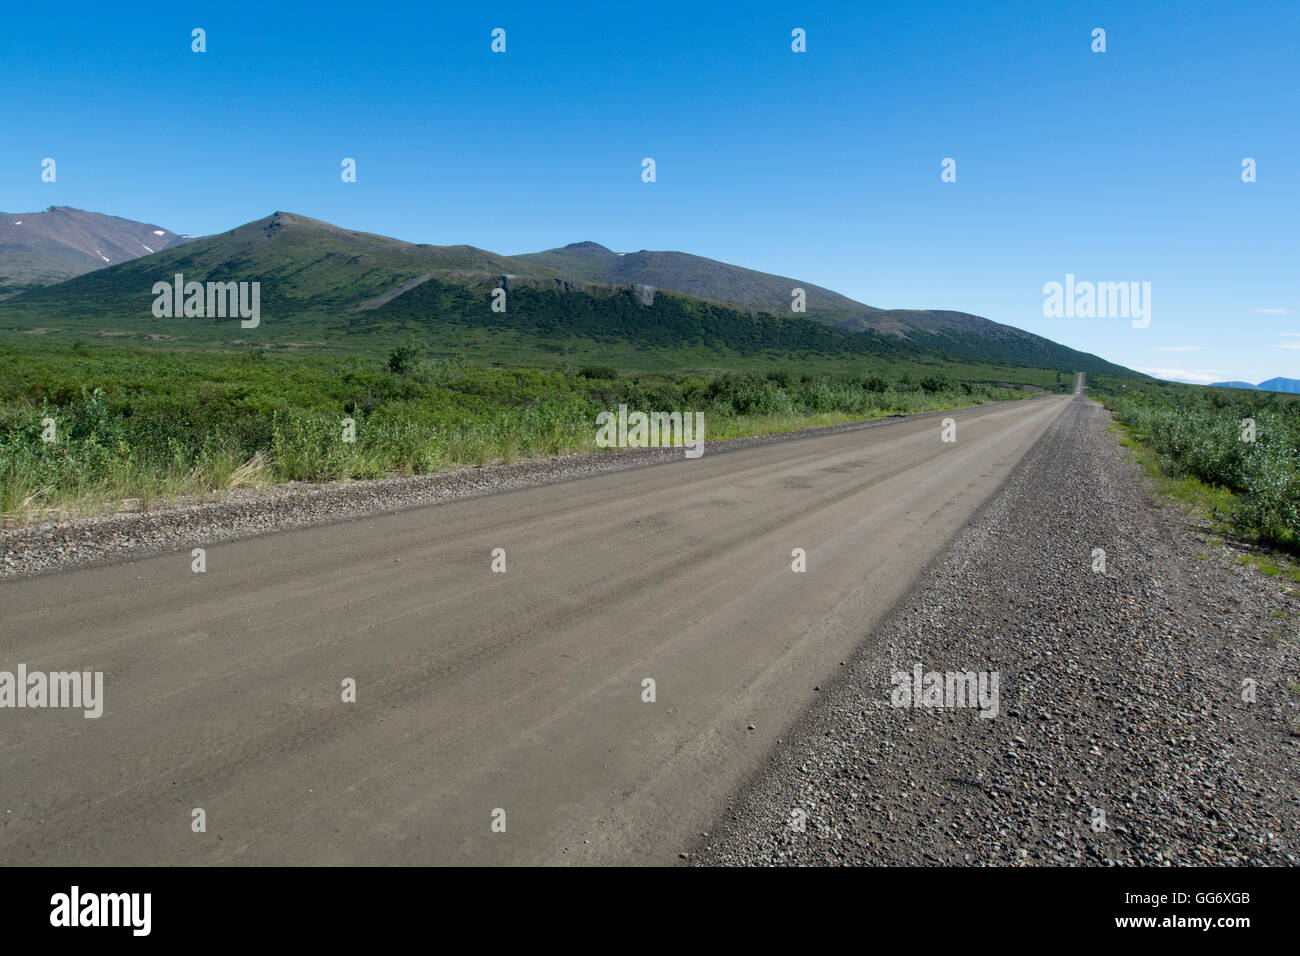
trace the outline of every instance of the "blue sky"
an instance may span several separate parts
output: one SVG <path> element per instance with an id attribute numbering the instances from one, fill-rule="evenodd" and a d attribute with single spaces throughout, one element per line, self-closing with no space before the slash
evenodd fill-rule
<path id="1" fill-rule="evenodd" d="M 152 222 L 189 235 L 220 232 L 280 209 L 421 243 L 470 243 L 508 255 L 592 239 L 616 250 L 677 249 L 821 284 L 876 306 L 970 311 L 1152 373 L 1194 381 L 1300 376 L 1300 3 L 926 3 L 382 4 L 12 4 L 0 37 L 0 210 L 26 213 L 60 203 Z M 1044 318 L 1042 286 L 1070 273 L 1082 281 L 1151 282 L 1151 324 L 1138 330 L 1125 318 Z M 358 160 L 358 182 L 340 182 L 342 158 Z M 41 159 L 57 159 L 57 183 L 40 182 Z M 191 28 L 207 30 L 207 53 L 191 53 Z M 507 53 L 490 52 L 492 28 L 506 29 Z M 656 159 L 657 182 L 641 182 L 642 157 Z M 807 53 L 790 51 L 793 28 L 807 30 Z M 943 158 L 957 160 L 957 182 L 940 182 Z M 1257 161 L 1257 182 L 1241 182 L 1243 158 Z M 1106 29 L 1106 53 L 1091 52 L 1095 27 Z"/>

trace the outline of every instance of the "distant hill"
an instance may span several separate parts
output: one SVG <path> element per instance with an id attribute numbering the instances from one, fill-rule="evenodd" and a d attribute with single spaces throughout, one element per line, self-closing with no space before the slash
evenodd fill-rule
<path id="1" fill-rule="evenodd" d="M 1245 382 L 1237 382 L 1239 381 L 1211 383 L 1211 387 L 1226 387 L 1273 391 L 1287 393 L 1300 393 L 1300 380 L 1276 377 L 1255 385 Z"/>
<path id="2" fill-rule="evenodd" d="M 445 330 L 459 341 L 475 329 L 537 340 L 567 337 L 656 348 L 730 349 L 744 354 L 790 351 L 815 354 L 870 355 L 890 360 L 962 361 L 1119 375 L 1136 373 L 1029 333 L 964 313 L 875 310 L 817 286 L 680 253 L 637 253 L 621 256 L 591 242 L 533 255 L 506 256 L 467 245 L 423 245 L 347 229 L 292 213 L 278 212 L 266 218 L 28 292 L 0 304 L 0 325 L 63 327 L 75 322 L 107 323 L 124 334 L 181 335 L 219 341 L 240 334 L 228 321 L 156 319 L 152 316 L 153 284 L 183 273 L 187 281 L 260 281 L 263 324 L 258 341 L 361 342 L 368 336 Z M 809 293 L 809 317 L 789 313 L 790 289 L 798 285 Z M 487 307 L 493 287 L 507 288 L 510 311 L 496 314 Z M 872 324 L 870 314 L 888 317 Z"/>
<path id="3" fill-rule="evenodd" d="M 298 324 L 322 314 L 337 317 L 341 311 L 376 308 L 435 275 L 451 282 L 477 284 L 507 274 L 523 273 L 548 278 L 550 271 L 467 245 L 438 246 L 414 244 L 388 237 L 346 229 L 288 212 L 279 212 L 227 232 L 197 239 L 143 258 L 99 270 L 59 284 L 30 291 L 8 303 L 11 309 L 55 305 L 67 315 L 101 319 L 120 317 L 129 322 L 152 316 L 153 284 L 183 273 L 187 281 L 228 281 L 238 279 L 262 282 L 262 313 Z"/>
<path id="4" fill-rule="evenodd" d="M 190 239 L 158 226 L 63 206 L 53 206 L 39 213 L 0 213 L 0 298 L 35 287 L 58 282 L 115 264 L 139 258 L 184 242 Z"/>
<path id="5" fill-rule="evenodd" d="M 850 314 L 878 311 L 830 290 L 792 278 L 764 273 L 686 253 L 645 251 L 617 253 L 589 240 L 538 253 L 519 255 L 515 259 L 545 267 L 559 273 L 609 285 L 648 285 L 750 310 L 790 315 L 793 288 L 805 289 L 808 317 L 843 317 Z"/>
<path id="6" fill-rule="evenodd" d="M 760 272 L 687 253 L 642 251 L 620 254 L 589 240 L 538 253 L 518 255 L 513 258 L 599 283 L 622 285 L 640 284 L 686 294 L 716 302 L 779 316 L 791 316 L 792 289 L 803 288 L 807 300 L 805 317 L 853 332 L 871 332 L 906 339 L 923 348 L 944 351 L 971 360 L 1066 368 L 1070 361 L 1097 360 L 1036 335 L 971 314 L 944 310 L 886 310 L 867 305 L 822 287 L 793 278 Z M 1085 369 L 1079 364 L 1079 370 L 1105 372 L 1100 366 Z"/>
<path id="7" fill-rule="evenodd" d="M 1261 390 L 1266 390 L 1290 393 L 1300 393 L 1300 380 L 1291 379 L 1280 377 L 1276 377 L 1260 383 L 1255 387 Z"/>

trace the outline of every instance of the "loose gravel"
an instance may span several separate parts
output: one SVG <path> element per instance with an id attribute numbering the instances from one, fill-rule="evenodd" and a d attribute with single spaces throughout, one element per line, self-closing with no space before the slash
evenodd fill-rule
<path id="1" fill-rule="evenodd" d="M 1294 584 L 1240 564 L 1238 546 L 1214 543 L 1203 521 L 1153 497 L 1150 484 L 1107 428 L 1109 416 L 1097 403 L 1078 397 L 1038 442 L 1001 490 L 918 582 L 918 586 L 862 648 L 714 828 L 683 856 L 696 865 L 1293 865 L 1300 861 L 1300 657 L 1295 622 L 1300 603 Z M 927 671 L 987 671 L 999 674 L 999 714 L 984 719 L 972 708 L 905 708 L 891 705 L 891 674 L 919 664 Z M 1092 570 L 1096 548 L 1105 549 L 1105 573 Z"/>

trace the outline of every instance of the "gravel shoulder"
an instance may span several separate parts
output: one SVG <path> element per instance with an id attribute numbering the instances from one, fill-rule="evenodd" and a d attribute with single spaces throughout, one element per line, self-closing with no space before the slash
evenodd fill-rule
<path id="1" fill-rule="evenodd" d="M 1048 430 L 999 492 L 920 579 L 916 587 L 870 638 L 708 833 L 685 856 L 695 865 L 1293 865 L 1300 861 L 1300 664 L 1295 622 L 1300 605 L 1293 583 L 1239 565 L 1235 548 L 1207 543 L 1211 532 L 1176 506 L 1154 500 L 1149 483 L 1107 428 L 1109 416 L 1100 405 L 1079 396 Z M 912 671 L 919 662 L 925 672 L 987 672 L 999 675 L 997 716 L 985 718 L 973 707 L 902 707 L 891 704 L 892 674 Z M 1097 548 L 1105 549 L 1105 572 L 1093 570 Z"/>

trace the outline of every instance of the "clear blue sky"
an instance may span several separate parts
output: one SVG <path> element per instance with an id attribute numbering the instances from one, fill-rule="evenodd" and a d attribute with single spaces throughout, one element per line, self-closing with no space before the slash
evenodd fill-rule
<path id="1" fill-rule="evenodd" d="M 417 242 L 470 243 L 509 255 L 592 239 L 616 250 L 677 249 L 821 284 L 878 307 L 948 308 L 977 313 L 1141 369 L 1194 381 L 1300 374 L 1300 2 L 898 3 L 287 4 L 224 2 L 195 4 L 10 3 L 0 37 L 0 210 L 26 213 L 60 203 L 156 223 L 192 235 L 220 232 L 280 209 Z M 1087 281 L 1150 281 L 1153 322 L 1140 330 L 1124 319 L 1044 318 L 1042 286 L 1071 273 Z M 340 182 L 341 158 L 358 160 L 358 183 Z M 206 28 L 208 53 L 191 53 L 191 28 Z M 507 29 L 507 53 L 489 52 L 492 28 Z M 57 183 L 39 181 L 44 156 L 57 159 Z M 942 158 L 957 159 L 957 183 L 940 182 Z M 792 28 L 807 30 L 808 53 L 790 51 Z M 641 182 L 641 159 L 656 158 L 658 182 Z M 1092 28 L 1107 30 L 1107 53 L 1090 51 Z M 1242 158 L 1257 160 L 1258 182 L 1241 182 Z"/>

